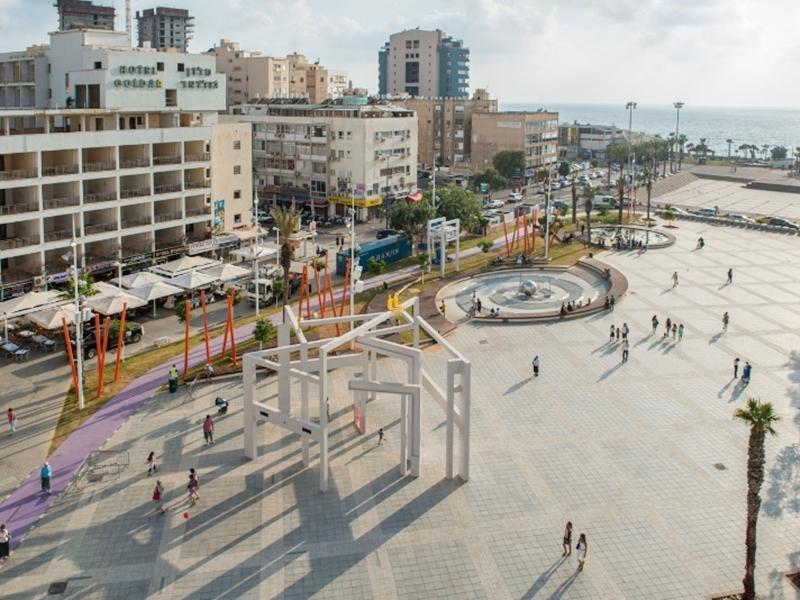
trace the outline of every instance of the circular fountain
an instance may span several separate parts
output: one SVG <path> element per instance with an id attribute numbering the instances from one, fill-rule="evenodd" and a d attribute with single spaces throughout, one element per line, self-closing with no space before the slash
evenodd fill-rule
<path id="1" fill-rule="evenodd" d="M 621 225 L 606 225 L 598 227 L 593 227 L 591 233 L 591 240 L 593 244 L 609 248 L 615 247 L 618 240 L 623 248 L 631 248 L 636 247 L 640 244 L 650 249 L 664 248 L 673 244 L 675 240 L 674 236 L 664 231 L 643 227 Z"/>

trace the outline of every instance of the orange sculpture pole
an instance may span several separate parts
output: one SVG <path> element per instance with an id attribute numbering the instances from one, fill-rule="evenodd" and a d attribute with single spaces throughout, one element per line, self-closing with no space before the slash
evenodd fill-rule
<path id="1" fill-rule="evenodd" d="M 98 355 L 100 358 L 100 365 L 98 376 L 97 398 L 99 399 L 104 388 L 105 362 L 110 326 L 110 316 L 106 316 L 103 332 L 103 343 L 101 351 Z"/>
<path id="2" fill-rule="evenodd" d="M 62 324 L 67 355 L 70 363 L 72 374 L 74 388 L 76 396 L 78 395 L 78 375 L 71 344 L 68 330 L 65 317 L 62 317 Z"/>
<path id="3" fill-rule="evenodd" d="M 189 351 L 189 339 L 190 319 L 191 303 L 187 298 L 184 302 L 185 302 L 184 318 L 185 322 L 185 332 L 184 355 L 184 376 L 188 375 L 189 365 L 189 361 L 188 357 Z"/>
<path id="4" fill-rule="evenodd" d="M 234 313 L 233 307 L 234 307 L 233 299 L 233 295 L 229 293 L 228 300 L 228 305 L 229 309 L 228 314 L 228 319 L 230 331 L 232 359 L 233 366 L 237 366 L 237 360 L 235 340 L 234 317 L 233 313 Z"/>
<path id="5" fill-rule="evenodd" d="M 119 378 L 120 374 L 121 360 L 124 341 L 125 328 L 126 324 L 127 303 L 125 303 L 121 315 L 118 337 L 118 342 L 116 354 L 116 360 L 114 377 L 113 381 L 116 382 Z"/>
<path id="6" fill-rule="evenodd" d="M 208 325 L 206 303 L 206 299 L 205 290 L 201 290 L 201 302 L 202 312 L 204 331 L 204 338 L 206 354 L 206 362 L 210 364 L 211 360 L 210 345 L 208 329 Z"/>

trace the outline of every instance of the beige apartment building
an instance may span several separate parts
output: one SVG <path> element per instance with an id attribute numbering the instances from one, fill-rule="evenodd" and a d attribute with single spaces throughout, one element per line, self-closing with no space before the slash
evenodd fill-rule
<path id="1" fill-rule="evenodd" d="M 223 39 L 205 54 L 214 56 L 216 60 L 217 72 L 224 74 L 226 78 L 226 102 L 228 107 L 262 98 L 306 97 L 314 103 L 338 96 L 348 87 L 346 72 L 328 69 L 317 62 L 309 63 L 304 55 L 297 53 L 291 54 L 284 58 L 264 56 L 259 52 L 243 51 L 238 43 Z"/>
<path id="2" fill-rule="evenodd" d="M 481 171 L 491 167 L 494 155 L 503 150 L 518 150 L 524 152 L 526 168 L 533 169 L 558 162 L 558 113 L 539 111 L 506 111 L 497 113 L 475 112 L 472 116 L 472 134 L 471 138 L 472 164 L 474 170 Z"/>

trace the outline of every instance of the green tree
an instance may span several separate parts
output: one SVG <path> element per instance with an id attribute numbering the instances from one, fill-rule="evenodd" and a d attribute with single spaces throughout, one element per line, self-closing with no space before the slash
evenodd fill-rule
<path id="1" fill-rule="evenodd" d="M 650 211 L 651 205 L 651 197 L 653 184 L 653 180 L 652 171 L 648 168 L 644 172 L 645 180 L 645 185 L 647 193 L 646 216 L 646 222 L 648 227 L 652 226 L 651 225 Z"/>
<path id="2" fill-rule="evenodd" d="M 661 213 L 661 217 L 665 220 L 671 223 L 671 221 L 675 219 L 675 215 L 670 204 L 666 204 L 664 208 Z"/>
<path id="3" fill-rule="evenodd" d="M 255 340 L 259 343 L 260 350 L 263 350 L 263 345 L 275 337 L 276 333 L 276 327 L 269 318 L 262 318 L 257 320 L 254 327 L 253 336 Z"/>
<path id="4" fill-rule="evenodd" d="M 477 173 L 474 177 L 474 183 L 476 188 L 479 188 L 481 183 L 486 183 L 492 191 L 504 188 L 508 184 L 508 180 L 499 173 L 494 168 L 490 168 L 481 173 Z"/>
<path id="5" fill-rule="evenodd" d="M 386 269 L 386 260 L 380 259 L 373 257 L 369 257 L 367 261 L 367 269 L 370 274 L 377 275 L 383 273 Z"/>
<path id="6" fill-rule="evenodd" d="M 495 170 L 507 179 L 511 179 L 514 173 L 525 170 L 525 157 L 523 151 L 506 150 L 496 153 L 492 160 Z"/>
<path id="7" fill-rule="evenodd" d="M 429 267 L 430 263 L 430 255 L 426 252 L 420 252 L 417 257 L 421 272 L 421 280 L 424 284 L 424 278 L 425 274 Z"/>
<path id="8" fill-rule="evenodd" d="M 570 175 L 572 169 L 568 162 L 562 161 L 559 165 L 557 170 L 558 174 L 562 177 L 566 177 Z"/>
<path id="9" fill-rule="evenodd" d="M 430 192 L 426 192 L 425 196 L 422 201 L 418 202 L 406 199 L 394 201 L 389 208 L 389 222 L 391 227 L 405 234 L 410 240 L 415 253 L 417 252 L 417 241 L 426 227 L 428 220 L 432 218 L 434 214 L 429 202 Z M 441 191 L 437 188 L 437 198 L 441 198 Z"/>
<path id="10" fill-rule="evenodd" d="M 771 149 L 771 156 L 772 160 L 776 161 L 785 160 L 788 155 L 788 149 L 784 146 L 776 146 Z"/>
<path id="11" fill-rule="evenodd" d="M 731 151 L 732 145 L 734 142 L 734 140 L 730 138 L 728 138 L 724 141 L 727 143 L 728 149 L 728 158 L 732 157 L 731 156 Z"/>
<path id="12" fill-rule="evenodd" d="M 613 162 L 620 166 L 620 177 L 624 172 L 624 168 L 628 155 L 628 148 L 627 144 L 616 142 L 609 145 L 607 149 L 607 154 L 609 162 L 609 186 L 610 184 L 610 167 Z"/>
<path id="13" fill-rule="evenodd" d="M 78 276 L 78 292 L 80 297 L 89 297 L 99 293 L 97 289 L 94 286 L 95 281 L 91 274 L 85 273 Z M 66 283 L 66 289 L 62 296 L 69 299 L 74 299 L 75 282 L 73 277 L 70 277 Z"/>
<path id="14" fill-rule="evenodd" d="M 118 339 L 120 326 L 120 319 L 113 319 L 110 323 L 110 328 L 109 335 L 110 339 Z M 132 325 L 126 319 L 125 328 L 126 333 L 133 329 Z M 182 322 L 182 319 L 179 320 Z"/>
<path id="15" fill-rule="evenodd" d="M 682 165 L 682 161 L 684 153 L 685 146 L 688 138 L 683 134 L 679 134 L 677 141 L 679 149 L 678 160 L 678 169 L 680 172 Z"/>
<path id="16" fill-rule="evenodd" d="M 462 228 L 477 233 L 480 229 L 480 220 L 482 216 L 483 209 L 480 201 L 473 192 L 457 185 L 452 184 L 437 189 L 437 215 L 449 219 L 460 219 Z"/>
<path id="17" fill-rule="evenodd" d="M 799 174 L 800 172 L 800 146 L 799 146 L 795 148 L 794 153 L 794 157 L 796 169 Z"/>
<path id="18" fill-rule="evenodd" d="M 184 323 L 186 318 L 186 304 L 185 299 L 181 298 L 176 301 L 173 307 L 173 313 L 177 316 L 179 323 Z"/>
<path id="19" fill-rule="evenodd" d="M 584 207 L 586 215 L 586 223 L 587 231 L 586 244 L 589 245 L 591 241 L 591 215 L 593 200 L 595 196 L 596 192 L 594 187 L 588 184 L 583 187 Z"/>
<path id="20" fill-rule="evenodd" d="M 478 244 L 483 254 L 486 256 L 485 265 L 486 267 L 488 264 L 488 253 L 492 250 L 493 246 L 493 241 L 485 239 Z"/>
<path id="21" fill-rule="evenodd" d="M 628 177 L 621 174 L 617 182 L 618 204 L 618 223 L 622 226 L 623 219 L 624 199 L 625 187 L 627 183 Z"/>
<path id="22" fill-rule="evenodd" d="M 281 238 L 280 257 L 280 264 L 283 270 L 283 285 L 282 287 L 283 295 L 282 303 L 284 307 L 288 302 L 289 282 L 291 265 L 294 255 L 294 248 L 290 242 L 290 237 L 300 228 L 300 216 L 294 209 L 280 208 L 272 208 L 271 214 L 275 222 L 275 226 L 278 230 Z"/>
<path id="23" fill-rule="evenodd" d="M 573 224 L 577 224 L 577 196 L 578 198 L 577 189 L 577 173 L 573 172 L 570 177 L 570 181 L 572 204 L 572 215 L 571 219 Z"/>
<path id="24" fill-rule="evenodd" d="M 745 547 L 746 551 L 745 574 L 743 579 L 744 595 L 744 600 L 756 600 L 754 572 L 756 563 L 757 524 L 761 503 L 760 491 L 764 478 L 765 452 L 765 439 L 767 434 L 775 435 L 774 424 L 781 419 L 775 412 L 772 405 L 768 402 L 763 403 L 753 398 L 749 398 L 746 408 L 739 409 L 734 413 L 734 417 L 745 423 L 750 429 L 748 448 L 747 473 L 747 519 Z"/>

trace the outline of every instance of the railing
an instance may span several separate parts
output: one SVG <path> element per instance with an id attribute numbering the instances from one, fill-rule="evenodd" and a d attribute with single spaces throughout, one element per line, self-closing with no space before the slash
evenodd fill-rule
<path id="1" fill-rule="evenodd" d="M 152 223 L 149 217 L 148 218 L 144 218 L 124 219 L 122 222 L 122 227 L 123 229 L 149 225 Z"/>
<path id="2" fill-rule="evenodd" d="M 185 181 L 185 189 L 201 189 L 210 187 L 210 180 L 202 180 L 200 181 Z"/>
<path id="3" fill-rule="evenodd" d="M 204 207 L 200 208 L 196 208 L 186 209 L 185 212 L 186 217 L 191 217 L 205 215 L 210 215 L 211 213 L 210 208 Z"/>
<path id="4" fill-rule="evenodd" d="M 176 239 L 156 241 L 156 251 L 161 250 L 173 248 L 179 248 L 184 246 L 183 240 L 180 238 L 174 238 Z"/>
<path id="5" fill-rule="evenodd" d="M 183 216 L 179 213 L 173 213 L 169 214 L 165 214 L 155 215 L 155 223 L 162 223 L 171 221 L 176 220 L 180 220 Z"/>
<path id="6" fill-rule="evenodd" d="M 53 231 L 45 231 L 44 236 L 45 242 L 50 242 L 67 239 L 71 239 L 72 235 L 72 230 L 55 230 Z"/>
<path id="7" fill-rule="evenodd" d="M 117 223 L 106 223 L 107 224 L 84 225 L 84 235 L 89 235 L 112 231 L 117 231 Z"/>
<path id="8" fill-rule="evenodd" d="M 110 170 L 116 170 L 116 161 L 101 161 L 99 162 L 83 162 L 83 168 L 84 172 L 94 172 Z"/>
<path id="9" fill-rule="evenodd" d="M 60 165 L 45 167 L 43 169 L 43 176 L 54 176 L 71 174 L 75 174 L 79 172 L 79 164 L 70 164 L 68 165 Z"/>
<path id="10" fill-rule="evenodd" d="M 79 203 L 79 198 L 76 196 L 70 196 L 66 197 L 54 198 L 49 198 L 44 199 L 44 209 L 51 209 L 64 207 L 77 206 Z"/>
<path id="11" fill-rule="evenodd" d="M 122 189 L 119 196 L 123 199 L 146 196 L 150 195 L 150 188 L 135 188 L 133 189 Z"/>
<path id="12" fill-rule="evenodd" d="M 120 160 L 120 167 L 121 169 L 142 167 L 146 167 L 150 166 L 150 162 L 149 158 L 143 157 L 145 158 L 123 159 Z"/>
<path id="13" fill-rule="evenodd" d="M 35 167 L 31 169 L 17 169 L 4 171 L 0 171 L 0 180 L 18 179 L 33 178 L 38 177 L 38 171 Z"/>
<path id="14" fill-rule="evenodd" d="M 108 201 L 117 200 L 117 195 L 116 191 L 107 191 L 98 193 L 84 194 L 84 202 L 91 203 Z"/>
<path id="15" fill-rule="evenodd" d="M 22 203 L 18 204 L 9 204 L 11 205 L 0 206 L 0 216 L 6 215 L 23 213 L 28 212 L 33 212 L 38 211 L 38 204 L 34 203 Z"/>
<path id="16" fill-rule="evenodd" d="M 159 165 L 178 164 L 182 163 L 182 157 L 179 155 L 175 155 L 171 156 L 153 156 L 153 165 L 155 166 Z"/>
<path id="17" fill-rule="evenodd" d="M 199 154 L 187 154 L 185 158 L 185 162 L 205 162 L 210 161 L 210 153 L 201 153 Z"/>
<path id="18" fill-rule="evenodd" d="M 36 237 L 16 237 L 0 240 L 0 250 L 5 250 L 40 244 L 38 236 Z"/>
<path id="19" fill-rule="evenodd" d="M 182 185 L 179 183 L 175 183 L 171 184 L 156 185 L 154 188 L 154 194 L 177 192 L 182 191 Z"/>
<path id="20" fill-rule="evenodd" d="M 144 254 L 149 254 L 152 249 L 152 239 L 145 241 L 146 246 L 127 247 L 123 247 L 122 252 L 122 257 L 127 258 L 132 256 L 136 256 Z M 123 241 L 124 244 L 124 238 Z"/>
<path id="21" fill-rule="evenodd" d="M 30 280 L 39 275 L 39 273 L 20 269 L 3 269 L 1 277 L 2 283 L 4 285 L 22 282 Z M 52 269 L 46 268 L 46 272 L 58 272 L 58 268 L 63 268 L 63 265 L 57 265 L 59 266 Z"/>

